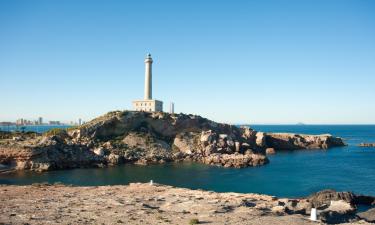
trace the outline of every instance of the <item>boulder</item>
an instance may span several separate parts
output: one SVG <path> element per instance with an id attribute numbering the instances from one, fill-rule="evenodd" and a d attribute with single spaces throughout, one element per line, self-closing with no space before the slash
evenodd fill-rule
<path id="1" fill-rule="evenodd" d="M 118 165 L 118 164 L 122 163 L 123 160 L 122 159 L 120 156 L 112 153 L 108 156 L 108 163 L 112 165 Z"/>
<path id="2" fill-rule="evenodd" d="M 173 143 L 182 153 L 190 155 L 191 154 L 196 150 L 198 149 L 198 147 L 195 140 L 197 136 L 198 135 L 191 132 L 187 133 L 183 133 L 179 135 L 175 138 Z"/>
<path id="3" fill-rule="evenodd" d="M 321 207 L 325 205 L 330 205 L 332 200 L 333 201 L 337 201 L 342 200 L 352 205 L 354 205 L 355 200 L 356 196 L 353 193 L 349 192 L 339 192 L 332 190 L 327 189 L 329 190 L 324 190 L 316 193 L 308 197 L 308 201 L 310 202 L 311 206 L 312 207 L 317 208 Z"/>
<path id="4" fill-rule="evenodd" d="M 256 135 L 256 145 L 261 148 L 264 148 L 266 145 L 266 133 L 261 132 L 257 132 Z"/>
<path id="5" fill-rule="evenodd" d="M 21 137 L 19 136 L 16 136 L 12 137 L 12 140 L 16 141 L 20 141 L 25 140 Z"/>
<path id="6" fill-rule="evenodd" d="M 356 220 L 355 210 L 357 210 L 351 204 L 343 200 L 339 200 L 337 201 L 331 201 L 329 207 L 319 212 L 319 218 L 324 222 L 330 224 L 335 224 L 353 221 L 354 220 Z"/>
<path id="7" fill-rule="evenodd" d="M 228 135 L 226 134 L 219 134 L 219 138 L 222 139 L 227 139 L 228 137 Z"/>
<path id="8" fill-rule="evenodd" d="M 210 143 L 212 143 L 212 141 L 216 139 L 215 136 L 217 135 L 210 130 L 208 131 L 202 131 L 200 139 L 200 141 L 206 145 Z"/>
<path id="9" fill-rule="evenodd" d="M 272 155 L 276 153 L 274 148 L 267 148 L 266 151 L 266 155 Z"/>
<path id="10" fill-rule="evenodd" d="M 105 152 L 103 148 L 101 147 L 97 147 L 99 148 L 94 149 L 94 153 L 99 156 L 104 156 L 105 154 Z"/>
<path id="11" fill-rule="evenodd" d="M 371 223 L 375 223 L 375 208 L 371 208 L 373 209 L 370 209 L 364 212 L 358 213 L 357 212 L 357 216 L 359 217 L 359 219 L 365 220 L 367 222 Z"/>
<path id="12" fill-rule="evenodd" d="M 247 140 L 251 142 L 255 141 L 255 135 L 257 132 L 248 127 L 241 127 L 242 137 Z"/>
<path id="13" fill-rule="evenodd" d="M 147 146 L 149 143 L 149 135 L 144 133 L 143 133 L 129 132 L 122 141 L 125 144 L 132 148 L 136 147 L 143 148 L 147 147 Z M 104 144 L 106 144 L 105 142 Z"/>
<path id="14" fill-rule="evenodd" d="M 279 205 L 285 206 L 285 212 L 289 214 L 305 214 L 309 213 L 311 207 L 308 201 L 304 199 L 279 199 Z"/>
<path id="15" fill-rule="evenodd" d="M 285 214 L 286 210 L 286 208 L 287 207 L 278 205 L 271 208 L 272 213 L 274 213 L 278 215 L 282 215 Z"/>

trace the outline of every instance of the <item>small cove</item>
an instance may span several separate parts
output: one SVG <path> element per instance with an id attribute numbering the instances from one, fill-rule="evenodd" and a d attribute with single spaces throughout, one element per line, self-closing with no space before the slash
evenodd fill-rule
<path id="1" fill-rule="evenodd" d="M 240 169 L 211 166 L 194 163 L 170 163 L 159 165 L 140 166 L 136 165 L 123 165 L 115 167 L 66 170 L 41 173 L 30 172 L 26 171 L 6 174 L 0 174 L 0 184 L 18 184 L 22 185 L 43 182 L 53 183 L 59 182 L 81 186 L 111 185 L 126 184 L 133 182 L 148 182 L 152 180 L 158 183 L 188 188 L 210 190 L 220 192 L 228 192 L 259 193 L 273 195 L 281 197 L 298 197 L 305 196 L 318 191 L 329 188 L 341 191 L 352 191 L 357 194 L 375 195 L 375 148 L 362 148 L 356 146 L 362 142 L 375 142 L 375 125 L 259 125 L 252 128 L 267 132 L 287 132 L 313 134 L 331 133 L 332 135 L 342 137 L 349 145 L 345 147 L 335 148 L 327 150 L 307 150 L 279 152 L 275 155 L 269 157 L 270 163 L 264 166 Z"/>

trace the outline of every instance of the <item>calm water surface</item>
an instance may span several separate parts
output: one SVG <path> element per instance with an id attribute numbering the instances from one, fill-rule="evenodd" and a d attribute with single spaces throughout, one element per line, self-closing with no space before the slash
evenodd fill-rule
<path id="1" fill-rule="evenodd" d="M 375 148 L 360 148 L 355 146 L 361 142 L 375 142 L 375 125 L 349 126 L 351 125 L 331 126 L 326 125 L 322 126 L 270 125 L 260 125 L 252 127 L 258 130 L 272 132 L 289 132 L 315 134 L 328 133 L 338 136 L 343 137 L 350 146 L 334 148 L 327 151 L 321 150 L 312 150 L 288 152 L 282 152 L 270 157 L 270 163 L 265 166 L 241 169 L 223 168 L 193 163 L 173 163 L 162 165 L 141 166 L 127 165 L 102 169 L 79 169 L 60 171 L 53 171 L 44 173 L 22 172 L 11 174 L 0 174 L 0 184 L 29 184 L 37 182 L 60 182 L 77 185 L 102 185 L 125 184 L 132 182 L 147 182 L 152 179 L 156 182 L 175 186 L 211 190 L 221 192 L 231 191 L 236 192 L 251 192 L 267 194 L 283 197 L 292 197 L 305 196 L 317 191 L 327 188 L 331 188 L 342 191 L 347 190 L 362 194 L 375 195 Z"/>
<path id="2" fill-rule="evenodd" d="M 0 131 L 6 131 L 11 132 L 18 131 L 22 131 L 23 127 L 25 132 L 30 131 L 38 132 L 39 133 L 43 133 L 51 129 L 57 128 L 64 129 L 72 126 L 67 125 L 35 125 L 19 126 L 14 125 L 10 126 L 0 126 Z"/>

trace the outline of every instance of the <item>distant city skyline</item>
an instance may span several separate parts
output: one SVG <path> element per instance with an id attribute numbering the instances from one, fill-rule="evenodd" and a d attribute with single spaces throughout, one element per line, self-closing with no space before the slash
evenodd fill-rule
<path id="1" fill-rule="evenodd" d="M 15 120 L 1 121 L 0 122 L 0 126 L 16 125 L 18 126 L 37 125 L 81 125 L 87 122 L 84 121 L 80 118 L 74 121 L 65 121 L 55 120 L 51 120 L 43 121 L 45 120 L 41 117 L 36 118 L 38 119 L 23 118 L 19 118 Z"/>
<path id="2" fill-rule="evenodd" d="M 263 1 L 193 1 L 179 2 L 170 0 L 152 1 L 53 1 L 41 0 L 35 1 L 15 0 L 11 1 L 0 1 L 0 82 L 3 95 L 0 107 L 0 121 L 15 121 L 20 118 L 66 121 L 88 121 L 109 111 L 132 109 L 131 101 L 143 96 L 144 76 L 144 56 L 150 52 L 154 60 L 154 98 L 163 100 L 166 106 L 163 111 L 168 112 L 168 106 L 173 102 L 175 112 L 200 115 L 216 121 L 236 124 L 375 124 L 375 87 L 375 2 L 370 0 L 288 1 L 267 0 Z"/>

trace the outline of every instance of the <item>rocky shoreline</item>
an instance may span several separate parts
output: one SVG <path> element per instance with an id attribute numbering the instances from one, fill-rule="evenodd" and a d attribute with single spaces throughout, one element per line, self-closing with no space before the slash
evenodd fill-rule
<path id="1" fill-rule="evenodd" d="M 214 165 L 239 168 L 251 166 L 260 166 L 269 162 L 267 154 L 273 154 L 279 151 L 307 149 L 327 149 L 333 147 L 346 145 L 342 139 L 328 134 L 320 135 L 312 135 L 281 133 L 267 133 L 256 131 L 250 128 L 217 123 L 196 115 L 174 114 L 155 112 L 116 111 L 108 113 L 89 122 L 79 127 L 73 127 L 66 130 L 52 130 L 42 135 L 34 133 L 0 133 L 0 163 L 6 166 L 8 170 L 29 170 L 42 171 L 86 167 L 101 167 L 126 163 L 147 164 L 189 160 Z"/>
<path id="2" fill-rule="evenodd" d="M 193 190 L 156 184 L 151 185 L 147 183 L 134 183 L 129 185 L 109 186 L 79 187 L 66 186 L 61 184 L 50 185 L 44 184 L 37 184 L 25 186 L 0 185 L 0 224 L 135 224 L 248 224 L 317 224 L 308 218 L 312 207 L 318 208 L 318 218 L 321 223 L 366 224 L 375 221 L 373 210 L 359 214 L 356 210 L 359 204 L 375 205 L 375 198 L 368 196 L 358 196 L 348 192 L 337 192 L 330 190 L 319 192 L 306 198 L 290 199 L 257 194 L 225 193 L 216 193 L 211 191 Z"/>

